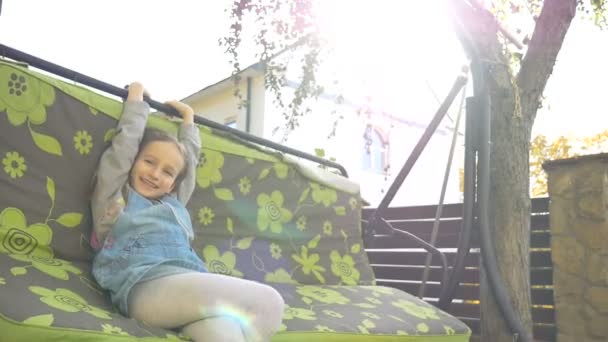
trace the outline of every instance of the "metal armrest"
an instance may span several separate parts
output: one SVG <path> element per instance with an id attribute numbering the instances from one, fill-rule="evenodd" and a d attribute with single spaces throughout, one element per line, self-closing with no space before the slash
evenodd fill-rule
<path id="1" fill-rule="evenodd" d="M 442 272 L 441 289 L 439 298 L 442 298 L 448 287 L 448 282 L 449 276 L 447 259 L 444 253 L 429 243 L 409 232 L 396 229 L 388 222 L 382 218 L 378 218 L 367 223 L 369 224 L 380 223 L 374 227 L 367 226 L 365 230 L 367 232 L 373 232 L 373 234 L 377 233 L 386 234 L 390 236 L 398 236 L 415 242 L 420 247 L 424 249 L 428 252 L 439 257 L 442 265 Z M 369 242 L 372 241 L 374 235 L 365 237 Z"/>

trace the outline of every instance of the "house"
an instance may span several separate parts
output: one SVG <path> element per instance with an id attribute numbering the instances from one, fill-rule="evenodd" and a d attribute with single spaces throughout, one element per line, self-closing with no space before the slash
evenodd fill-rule
<path id="1" fill-rule="evenodd" d="M 409 101 L 417 114 L 424 113 L 423 117 L 409 113 L 397 115 L 374 109 L 362 99 L 358 100 L 343 98 L 338 102 L 336 96 L 325 92 L 309 104 L 312 112 L 299 120 L 299 126 L 285 135 L 285 118 L 278 106 L 274 103 L 274 94 L 265 88 L 266 67 L 264 63 L 256 63 L 244 69 L 236 75 L 241 79 L 236 84 L 233 75 L 181 99 L 206 118 L 261 137 L 282 143 L 308 153 L 315 154 L 315 149 L 323 149 L 325 158 L 333 158 L 347 169 L 350 178 L 360 183 L 363 196 L 372 206 L 376 206 L 381 200 L 431 120 L 439 104 L 426 89 L 414 89 L 415 93 Z M 453 132 L 453 125 L 446 118 L 437 130 L 391 204 L 394 205 L 438 204 Z M 461 202 L 458 168 L 462 163 L 462 142 L 460 142 L 450 172 L 450 179 L 445 197 L 445 203 Z M 283 91 L 289 95 L 297 87 L 298 83 L 288 80 Z M 339 117 L 335 136 L 328 137 L 336 121 Z M 452 105 L 452 114 L 457 111 L 458 103 Z"/>

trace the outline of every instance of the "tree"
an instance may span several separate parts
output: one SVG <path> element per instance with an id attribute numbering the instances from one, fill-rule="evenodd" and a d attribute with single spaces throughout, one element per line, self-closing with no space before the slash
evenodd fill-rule
<path id="1" fill-rule="evenodd" d="M 466 42 L 489 67 L 483 78 L 490 94 L 492 122 L 491 126 L 492 156 L 490 167 L 492 196 L 489 204 L 490 224 L 499 263 L 499 269 L 515 308 L 528 332 L 532 332 L 529 268 L 530 169 L 529 158 L 532 127 L 547 83 L 569 27 L 577 11 L 592 18 L 599 27 L 607 27 L 608 4 L 603 0 L 493 0 L 489 12 L 475 0 L 449 0 L 457 19 L 459 33 L 469 38 Z M 315 33 L 313 0 L 273 0 L 235 0 L 231 12 L 233 20 L 231 35 L 222 42 L 236 60 L 244 14 L 251 13 L 260 27 L 256 42 L 263 49 L 259 55 L 262 60 L 302 38 L 308 51 L 301 84 L 310 89 L 315 80 L 312 75 L 319 64 L 319 56 L 323 46 Z M 482 341 L 514 341 L 496 308 L 495 300 L 482 278 Z M 526 39 L 527 47 L 524 53 L 515 52 L 504 38 L 497 21 L 527 11 L 534 21 Z M 293 116 L 306 95 L 315 92 L 303 90 L 288 107 Z M 280 78 L 271 78 L 267 86 L 280 92 Z"/>

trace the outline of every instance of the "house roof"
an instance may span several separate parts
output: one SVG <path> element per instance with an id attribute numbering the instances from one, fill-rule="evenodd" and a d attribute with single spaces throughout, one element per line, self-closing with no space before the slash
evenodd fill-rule
<path id="1" fill-rule="evenodd" d="M 206 87 L 180 100 L 185 103 L 189 104 L 198 100 L 216 95 L 217 93 L 234 86 L 235 82 L 235 77 L 239 77 L 242 79 L 249 77 L 264 75 L 266 70 L 266 63 L 262 62 L 258 62 L 253 64 L 242 70 L 236 74 L 232 75 Z"/>
<path id="2" fill-rule="evenodd" d="M 266 59 L 255 63 L 247 67 L 236 74 L 210 85 L 182 99 L 181 101 L 189 104 L 200 99 L 215 95 L 219 92 L 233 86 L 235 81 L 235 75 L 244 78 L 262 75 L 265 75 L 267 62 L 272 60 L 286 52 L 292 50 L 305 43 L 306 41 L 312 34 L 306 36 L 301 38 L 293 44 L 286 46 L 282 49 Z"/>

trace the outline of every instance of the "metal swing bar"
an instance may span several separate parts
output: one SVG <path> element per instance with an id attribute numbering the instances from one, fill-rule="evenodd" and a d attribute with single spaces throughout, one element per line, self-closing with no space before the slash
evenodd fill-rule
<path id="1" fill-rule="evenodd" d="M 365 228 L 365 241 L 368 249 L 373 246 L 373 240 L 376 233 L 392 235 L 397 235 L 412 240 L 421 247 L 440 258 L 442 266 L 441 297 L 445 297 L 449 276 L 447 260 L 445 255 L 432 245 L 408 232 L 396 229 L 388 222 L 382 218 L 382 214 L 386 210 L 409 173 L 441 122 L 457 95 L 467 83 L 467 77 L 464 75 L 459 75 L 454 82 L 450 91 L 440 106 L 418 142 L 413 149 L 405 163 L 386 193 L 381 202 L 376 209 L 370 216 Z"/>
<path id="2" fill-rule="evenodd" d="M 127 95 L 127 90 L 104 82 L 39 58 L 7 46 L 0 43 L 0 55 L 13 60 L 23 62 L 34 67 L 105 92 L 125 99 Z M 344 167 L 338 163 L 315 156 L 274 142 L 215 122 L 195 115 L 194 120 L 197 124 L 204 125 L 223 132 L 226 132 L 250 142 L 274 149 L 275 150 L 299 157 L 330 167 L 337 169 L 344 177 L 348 177 L 348 173 Z M 180 117 L 179 113 L 172 107 L 149 98 L 144 99 L 151 107 L 172 116 Z"/>

